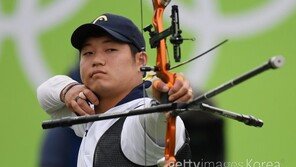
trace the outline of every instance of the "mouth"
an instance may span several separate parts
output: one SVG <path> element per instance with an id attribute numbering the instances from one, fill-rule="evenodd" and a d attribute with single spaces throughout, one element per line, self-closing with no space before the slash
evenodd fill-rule
<path id="1" fill-rule="evenodd" d="M 106 74 L 106 72 L 102 70 L 94 70 L 93 73 L 92 71 L 90 76 L 91 78 L 98 75 Z"/>

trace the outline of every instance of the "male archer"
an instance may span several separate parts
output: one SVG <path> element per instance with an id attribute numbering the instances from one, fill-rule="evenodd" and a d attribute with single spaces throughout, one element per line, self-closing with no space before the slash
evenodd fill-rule
<path id="1" fill-rule="evenodd" d="M 140 68 L 146 65 L 147 59 L 147 55 L 145 51 L 145 42 L 143 36 L 133 22 L 127 18 L 118 15 L 110 14 L 103 14 L 91 23 L 81 25 L 72 33 L 71 42 L 74 47 L 79 50 L 80 62 L 80 73 L 83 85 L 79 84 L 75 81 L 65 76 L 56 76 L 51 78 L 38 87 L 37 91 L 38 99 L 43 109 L 54 118 L 58 118 L 69 116 L 99 114 L 103 115 L 108 114 L 124 113 L 136 109 L 146 108 L 151 106 L 156 103 L 153 99 L 149 98 L 143 88 L 148 88 L 150 84 L 142 81 L 143 73 Z M 166 125 L 166 113 L 157 113 L 106 120 L 71 126 L 78 136 L 83 137 L 79 152 L 77 166 L 81 167 L 88 166 L 152 166 L 157 165 L 157 161 L 163 157 L 164 153 Z M 188 82 L 182 75 L 177 75 L 175 84 L 170 90 L 159 80 L 153 84 L 155 90 L 168 92 L 169 97 L 169 101 L 180 101 L 185 102 L 191 100 L 193 95 Z M 175 152 L 177 160 L 181 162 L 189 158 L 190 152 L 184 125 L 181 119 L 177 116 L 176 125 L 176 143 Z M 154 91 L 157 98 L 160 92 Z"/>

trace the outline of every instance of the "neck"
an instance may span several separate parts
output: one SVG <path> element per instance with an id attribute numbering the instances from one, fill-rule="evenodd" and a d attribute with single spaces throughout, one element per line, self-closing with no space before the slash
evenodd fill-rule
<path id="1" fill-rule="evenodd" d="M 113 96 L 109 98 L 110 97 L 100 97 L 99 100 L 99 105 L 95 106 L 95 112 L 96 114 L 103 113 L 107 111 L 118 104 L 127 94 L 122 94 L 121 96 L 117 95 L 118 96 Z"/>
<path id="2" fill-rule="evenodd" d="M 99 105 L 95 106 L 95 110 L 96 114 L 101 113 L 103 113 L 116 106 L 121 104 L 126 103 L 133 100 L 146 96 L 146 93 L 144 93 L 143 88 L 143 86 L 145 86 L 146 88 L 150 86 L 150 83 L 145 82 L 144 85 L 143 84 L 140 83 L 135 86 L 130 88 L 123 92 L 118 92 L 114 95 L 108 94 L 110 95 L 100 96 L 99 99 Z"/>

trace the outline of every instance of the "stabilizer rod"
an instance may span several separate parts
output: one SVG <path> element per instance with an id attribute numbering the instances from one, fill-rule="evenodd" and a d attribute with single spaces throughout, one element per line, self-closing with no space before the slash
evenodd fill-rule
<path id="1" fill-rule="evenodd" d="M 245 123 L 246 125 L 258 127 L 262 127 L 263 125 L 263 121 L 259 119 L 254 117 L 255 116 L 241 114 L 229 111 L 215 107 L 211 106 L 207 104 L 201 103 L 200 106 L 201 110 L 206 112 L 210 112 L 211 113 L 216 114 L 229 118 Z"/>
<path id="2" fill-rule="evenodd" d="M 198 97 L 193 100 L 190 105 L 197 105 L 202 102 L 227 90 L 249 79 L 267 70 L 272 69 L 276 69 L 281 67 L 284 65 L 285 59 L 283 56 L 276 56 L 271 58 L 270 57 L 269 61 L 262 65 L 240 76 L 223 84 L 212 90 Z"/>

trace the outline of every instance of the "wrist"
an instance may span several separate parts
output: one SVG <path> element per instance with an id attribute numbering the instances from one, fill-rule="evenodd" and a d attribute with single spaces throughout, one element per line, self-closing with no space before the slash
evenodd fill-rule
<path id="1" fill-rule="evenodd" d="M 65 97 L 68 91 L 72 88 L 77 85 L 81 85 L 81 84 L 77 82 L 73 82 L 69 84 L 63 88 L 60 94 L 60 100 L 63 102 L 65 102 Z"/>

